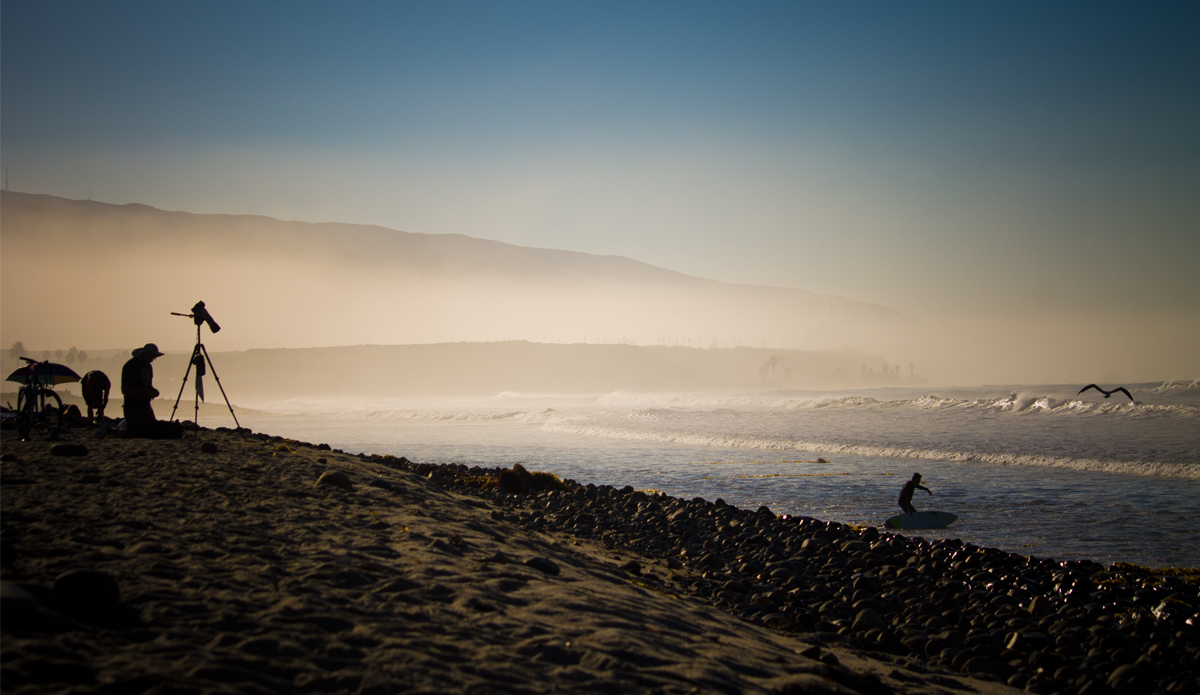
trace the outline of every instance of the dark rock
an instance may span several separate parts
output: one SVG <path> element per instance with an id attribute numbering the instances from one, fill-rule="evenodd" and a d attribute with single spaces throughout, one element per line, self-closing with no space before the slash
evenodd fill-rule
<path id="1" fill-rule="evenodd" d="M 548 575 L 557 576 L 560 572 L 559 566 L 547 558 L 541 557 L 534 557 L 524 563 L 526 565 Z"/>
<path id="2" fill-rule="evenodd" d="M 520 476 L 516 472 L 509 470 L 505 470 L 500 473 L 498 479 L 498 484 L 499 488 L 511 494 L 519 494 L 521 491 L 521 481 Z"/>
<path id="3" fill-rule="evenodd" d="M 82 444 L 76 444 L 60 443 L 52 446 L 50 450 L 51 454 L 57 456 L 63 456 L 82 457 L 88 455 L 88 450 L 86 446 Z"/>
<path id="4" fill-rule="evenodd" d="M 1105 683 L 1101 680 L 1089 679 L 1077 688 L 1077 695 L 1114 695 L 1114 691 Z"/>
<path id="5" fill-rule="evenodd" d="M 1053 600 L 1047 596 L 1036 596 L 1030 603 L 1027 608 L 1028 612 L 1034 615 L 1046 615 L 1050 613 L 1054 610 L 1053 605 Z"/>
<path id="6" fill-rule="evenodd" d="M 1050 644 L 1050 638 L 1042 632 L 1018 632 L 1014 633 L 1006 645 L 1007 649 L 1027 652 L 1031 652 L 1043 649 Z"/>
<path id="7" fill-rule="evenodd" d="M 967 673 L 974 675 L 985 674 L 993 676 L 1000 680 L 1005 680 L 1012 675 L 1015 670 L 1012 666 L 998 659 L 986 656 L 976 656 L 965 661 L 962 666 L 962 670 Z"/>
<path id="8" fill-rule="evenodd" d="M 352 489 L 353 485 L 348 475 L 340 471 L 331 471 L 323 472 L 316 482 L 316 486 L 332 486 L 348 490 Z"/>
<path id="9" fill-rule="evenodd" d="M 620 569 L 634 575 L 640 575 L 642 570 L 641 565 L 636 560 L 632 560 L 620 566 Z"/>
<path id="10" fill-rule="evenodd" d="M 216 444 L 212 442 L 203 442 L 200 447 L 201 452 L 208 454 L 214 454 L 218 452 L 218 448 Z"/>
<path id="11" fill-rule="evenodd" d="M 1141 654 L 1138 650 L 1130 647 L 1125 647 L 1114 650 L 1109 656 L 1109 660 L 1115 664 L 1133 664 L 1138 660 Z"/>
<path id="12" fill-rule="evenodd" d="M 821 655 L 821 650 L 819 646 L 810 646 L 800 652 L 800 655 L 813 660 L 819 660 Z"/>
<path id="13" fill-rule="evenodd" d="M 887 627 L 886 621 L 875 611 L 869 608 L 865 608 L 857 613 L 852 626 L 853 630 L 860 633 L 875 629 L 882 629 Z"/>
<path id="14" fill-rule="evenodd" d="M 1111 673 L 1107 680 L 1107 686 L 1120 695 L 1127 693 L 1142 693 L 1150 690 L 1150 683 L 1144 671 L 1136 665 L 1127 664 L 1118 667 Z"/>

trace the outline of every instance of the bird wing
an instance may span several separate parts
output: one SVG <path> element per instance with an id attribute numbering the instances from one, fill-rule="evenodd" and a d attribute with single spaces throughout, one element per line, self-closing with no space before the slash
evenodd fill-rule
<path id="1" fill-rule="evenodd" d="M 1086 391 L 1090 389 L 1095 389 L 1103 393 L 1103 390 L 1095 384 L 1089 384 L 1081 389 L 1077 394 L 1079 395 Z"/>
<path id="2" fill-rule="evenodd" d="M 1123 393 L 1132 401 L 1134 400 L 1131 394 L 1126 388 L 1122 387 L 1118 387 L 1111 392 L 1114 393 L 1118 392 Z"/>

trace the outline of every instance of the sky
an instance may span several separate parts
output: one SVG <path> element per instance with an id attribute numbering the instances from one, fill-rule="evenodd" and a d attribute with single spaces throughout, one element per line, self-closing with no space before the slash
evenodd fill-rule
<path id="1" fill-rule="evenodd" d="M 1190 340 L 1169 328 L 1200 318 L 1200 5 L 1184 2 L 651 2 L 77 2 L 5 0 L 0 9 L 0 154 L 9 190 L 206 213 L 253 213 L 291 220 L 366 223 L 412 232 L 462 234 L 527 246 L 624 256 L 692 275 L 730 282 L 800 288 L 878 303 L 962 335 L 1018 333 L 1032 338 L 1069 317 L 1074 329 L 1137 319 L 1147 342 Z"/>

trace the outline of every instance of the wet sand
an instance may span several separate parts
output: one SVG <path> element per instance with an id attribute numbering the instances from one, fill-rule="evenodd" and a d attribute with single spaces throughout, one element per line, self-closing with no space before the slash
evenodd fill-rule
<path id="1" fill-rule="evenodd" d="M 4 579 L 0 684 L 4 692 L 229 693 L 547 693 L 827 693 L 1066 692 L 1195 692 L 1197 648 L 1195 576 L 1140 575 L 1138 569 L 1022 566 L 1004 553 L 917 540 L 719 504 L 510 474 L 501 480 L 512 492 L 494 489 L 498 471 L 417 465 L 401 459 L 343 453 L 281 438 L 202 429 L 176 441 L 124 440 L 82 428 L 24 443 L 5 430 L 0 483 Z"/>

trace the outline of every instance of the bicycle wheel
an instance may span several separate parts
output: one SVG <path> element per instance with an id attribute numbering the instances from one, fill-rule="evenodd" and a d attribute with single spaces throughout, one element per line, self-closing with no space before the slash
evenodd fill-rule
<path id="1" fill-rule="evenodd" d="M 18 399 L 17 410 L 18 414 L 23 414 L 25 411 L 27 402 L 29 399 L 27 395 L 29 387 L 23 387 L 25 386 L 19 388 L 18 393 Z"/>
<path id="2" fill-rule="evenodd" d="M 44 418 L 51 407 L 55 408 L 55 412 L 53 419 L 53 436 L 57 436 L 58 431 L 62 429 L 64 422 L 64 410 L 61 398 L 57 393 L 52 390 L 43 388 L 42 392 L 43 398 L 44 396 L 42 414 Z"/>
<path id="3" fill-rule="evenodd" d="M 56 418 L 61 420 L 63 415 L 63 404 L 60 396 L 54 391 L 43 387 L 42 392 L 43 400 L 41 414 L 45 415 L 48 408 L 54 407 L 57 413 Z"/>
<path id="4" fill-rule="evenodd" d="M 55 408 L 57 413 L 61 414 L 63 406 L 61 397 L 51 389 L 34 387 L 22 387 L 18 394 L 18 413 L 24 413 L 27 406 L 31 409 L 31 414 L 35 416 L 44 415 L 47 408 L 51 407 Z M 41 398 L 39 404 L 39 394 Z"/>

